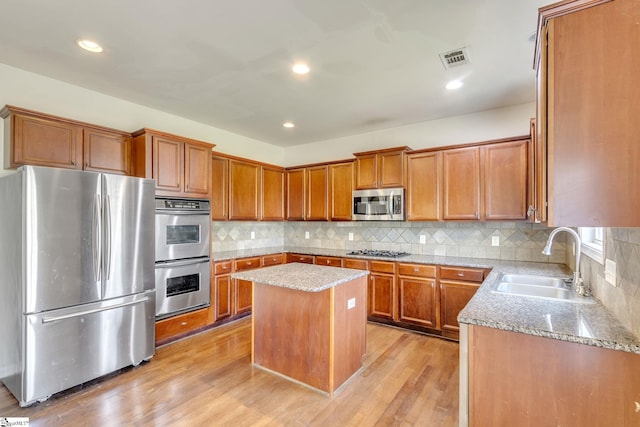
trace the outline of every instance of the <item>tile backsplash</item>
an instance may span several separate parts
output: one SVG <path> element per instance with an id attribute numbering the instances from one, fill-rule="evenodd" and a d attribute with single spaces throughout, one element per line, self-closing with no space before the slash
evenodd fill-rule
<path id="1" fill-rule="evenodd" d="M 605 257 L 616 263 L 616 288 L 605 281 L 604 265 L 586 256 L 582 256 L 581 270 L 584 281 L 591 289 L 595 297 L 599 299 L 619 320 L 637 336 L 640 336 L 640 228 L 605 228 Z"/>
<path id="2" fill-rule="evenodd" d="M 566 236 L 559 235 L 553 247 L 551 256 L 546 256 L 541 253 L 551 229 L 537 224 L 518 222 L 494 222 L 472 223 L 454 222 L 442 223 L 420 222 L 261 222 L 230 221 L 212 223 L 212 239 L 213 251 L 219 251 L 287 245 L 292 246 L 350 250 L 359 249 L 378 249 L 402 251 L 418 254 L 492 259 L 566 263 Z M 492 246 L 492 237 L 498 237 L 500 246 Z M 255 239 L 251 239 L 252 230 L 255 234 Z M 422 235 L 425 243 L 419 243 Z M 353 240 L 349 239 L 351 233 Z"/>

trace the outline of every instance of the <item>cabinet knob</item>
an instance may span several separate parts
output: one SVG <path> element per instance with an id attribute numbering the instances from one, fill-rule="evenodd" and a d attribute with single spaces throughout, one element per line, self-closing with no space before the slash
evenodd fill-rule
<path id="1" fill-rule="evenodd" d="M 419 272 L 419 268 L 417 267 L 415 267 L 413 271 L 415 272 Z"/>
<path id="2" fill-rule="evenodd" d="M 464 277 L 464 273 L 460 272 L 458 272 L 457 275 L 459 277 Z"/>
<path id="3" fill-rule="evenodd" d="M 247 262 L 247 265 L 250 265 L 248 266 L 252 265 L 252 262 Z"/>
<path id="4" fill-rule="evenodd" d="M 181 326 L 185 326 L 189 323 L 185 321 L 184 321 L 182 323 L 181 321 Z"/>

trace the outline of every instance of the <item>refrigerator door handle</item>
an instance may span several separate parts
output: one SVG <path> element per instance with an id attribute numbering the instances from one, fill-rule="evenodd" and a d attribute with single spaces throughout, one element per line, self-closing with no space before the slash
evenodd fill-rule
<path id="1" fill-rule="evenodd" d="M 144 298 L 113 305 L 111 305 L 94 309 L 85 310 L 58 316 L 50 317 L 42 317 L 42 323 L 44 324 L 72 318 L 96 313 L 112 309 L 119 308 L 142 303 L 146 302 L 150 298 L 146 295 Z"/>
<path id="2" fill-rule="evenodd" d="M 111 264 L 111 230 L 112 226 L 111 221 L 111 207 L 110 198 L 108 194 L 105 197 L 105 205 L 104 209 L 105 213 L 105 270 L 106 280 L 110 280 Z"/>
<path id="3" fill-rule="evenodd" d="M 93 240 L 92 255 L 93 261 L 94 277 L 96 282 L 100 280 L 101 264 L 101 260 L 102 256 L 101 251 L 102 244 L 101 239 L 101 207 L 100 196 L 96 194 L 94 202 L 93 223 Z"/>

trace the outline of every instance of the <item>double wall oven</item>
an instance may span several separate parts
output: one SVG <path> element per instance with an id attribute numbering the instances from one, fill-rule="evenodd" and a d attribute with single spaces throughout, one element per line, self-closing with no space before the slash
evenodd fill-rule
<path id="1" fill-rule="evenodd" d="M 162 318 L 208 306 L 210 302 L 210 205 L 209 200 L 164 198 L 156 198 L 155 234 L 156 238 L 155 255 L 156 305 L 156 318 Z"/>

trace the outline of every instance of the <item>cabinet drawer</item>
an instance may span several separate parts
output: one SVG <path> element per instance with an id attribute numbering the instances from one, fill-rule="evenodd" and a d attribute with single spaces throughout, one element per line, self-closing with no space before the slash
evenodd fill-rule
<path id="1" fill-rule="evenodd" d="M 404 276 L 422 277 L 431 278 L 436 278 L 436 266 L 429 265 L 415 264 L 410 264 L 398 263 L 398 274 Z"/>
<path id="2" fill-rule="evenodd" d="M 206 326 L 208 317 L 208 308 L 205 308 L 166 319 L 156 322 L 156 342 L 181 334 L 193 331 L 205 326 Z"/>
<path id="3" fill-rule="evenodd" d="M 396 262 L 378 261 L 370 261 L 370 269 L 372 272 L 376 272 L 394 274 L 396 270 Z"/>
<path id="4" fill-rule="evenodd" d="M 286 259 L 287 259 L 287 263 L 293 263 L 295 262 L 313 264 L 314 262 L 314 256 L 312 255 L 305 255 L 288 253 Z"/>
<path id="5" fill-rule="evenodd" d="M 214 274 L 216 275 L 220 275 L 227 274 L 232 272 L 232 261 L 222 261 L 220 262 L 216 262 L 214 266 Z"/>
<path id="6" fill-rule="evenodd" d="M 364 270 L 368 270 L 368 262 L 367 260 L 359 259 L 354 259 L 346 258 L 344 259 L 343 260 L 343 266 L 344 268 L 348 268 Z"/>
<path id="7" fill-rule="evenodd" d="M 270 255 L 266 255 L 262 257 L 262 266 L 269 266 L 274 265 L 283 264 L 284 260 L 284 255 L 282 254 L 274 254 Z"/>
<path id="8" fill-rule="evenodd" d="M 484 280 L 484 270 L 482 269 L 467 268 L 453 267 L 440 267 L 440 278 L 475 282 L 480 283 Z"/>
<path id="9" fill-rule="evenodd" d="M 260 257 L 254 257 L 252 258 L 246 258 L 235 260 L 235 271 L 239 271 L 252 269 L 259 268 L 260 266 Z"/>
<path id="10" fill-rule="evenodd" d="M 340 258 L 332 257 L 320 256 L 316 256 L 315 259 L 315 264 L 320 265 L 339 267 L 342 267 L 342 259 Z"/>

